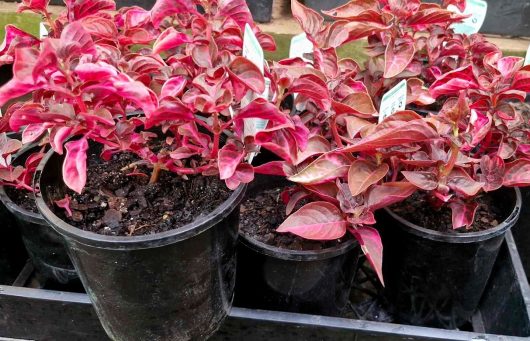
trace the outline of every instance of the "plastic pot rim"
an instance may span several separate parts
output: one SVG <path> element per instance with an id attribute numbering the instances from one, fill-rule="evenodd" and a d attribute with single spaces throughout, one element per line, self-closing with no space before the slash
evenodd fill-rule
<path id="1" fill-rule="evenodd" d="M 266 244 L 249 237 L 242 232 L 239 233 L 240 242 L 247 247 L 259 253 L 278 259 L 294 261 L 313 261 L 329 259 L 347 252 L 357 247 L 358 243 L 354 238 L 350 239 L 338 245 L 321 250 L 311 250 L 305 251 L 284 249 Z"/>
<path id="2" fill-rule="evenodd" d="M 68 239 L 72 239 L 79 243 L 92 247 L 103 249 L 126 250 L 148 249 L 161 247 L 191 238 L 202 233 L 226 218 L 239 204 L 243 199 L 247 186 L 246 184 L 241 184 L 230 196 L 228 199 L 205 216 L 201 216 L 189 223 L 179 228 L 164 232 L 148 235 L 125 237 L 127 236 L 112 236 L 102 235 L 92 232 L 82 230 L 65 222 L 55 215 L 45 202 L 41 190 L 35 195 L 38 208 L 45 220 L 49 222 L 53 229 Z M 37 169 L 34 180 L 35 188 L 39 189 L 42 188 L 41 178 L 42 173 L 46 165 L 55 152 L 51 150 L 47 152 Z"/>
<path id="3" fill-rule="evenodd" d="M 503 234 L 509 229 L 514 226 L 518 219 L 522 208 L 522 196 L 519 188 L 513 188 L 515 195 L 515 204 L 513 209 L 509 216 L 504 221 L 494 228 L 478 232 L 460 233 L 449 233 L 436 231 L 425 228 L 408 221 L 390 210 L 389 208 L 384 208 L 385 212 L 400 223 L 400 228 L 410 233 L 420 237 L 435 241 L 459 244 L 474 243 L 490 239 Z"/>

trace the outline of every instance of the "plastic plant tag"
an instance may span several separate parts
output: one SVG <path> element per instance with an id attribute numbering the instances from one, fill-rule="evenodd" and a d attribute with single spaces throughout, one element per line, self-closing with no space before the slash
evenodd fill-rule
<path id="1" fill-rule="evenodd" d="M 306 33 L 302 33 L 297 35 L 292 38 L 289 53 L 289 58 L 294 58 L 299 57 L 306 61 L 311 61 L 303 56 L 306 54 L 312 53 L 314 49 L 313 43 L 308 39 Z"/>
<path id="2" fill-rule="evenodd" d="M 407 81 L 404 79 L 385 94 L 382 98 L 379 113 L 379 124 L 386 118 L 398 111 L 405 110 L 407 97 Z"/>
<path id="3" fill-rule="evenodd" d="M 43 22 L 40 22 L 39 25 L 39 37 L 42 41 L 42 39 L 48 37 L 49 33 L 45 26 Z"/>
<path id="4" fill-rule="evenodd" d="M 257 66 L 260 70 L 263 75 L 264 71 L 264 53 L 262 48 L 252 29 L 247 23 L 245 26 L 243 46 L 243 50 L 242 52 L 243 56 L 249 60 Z"/>
<path id="5" fill-rule="evenodd" d="M 525 65 L 530 65 L 530 47 L 529 45 L 528 51 L 527 51 L 524 65 L 527 66 Z"/>
<path id="6" fill-rule="evenodd" d="M 471 15 L 469 18 L 465 19 L 462 23 L 454 24 L 453 27 L 454 31 L 459 34 L 469 34 L 467 35 L 478 33 L 484 22 L 486 17 L 487 11 L 488 6 L 486 1 L 482 0 L 467 0 L 466 10 L 462 14 Z M 455 5 L 451 5 L 447 7 L 450 10 L 457 13 L 461 13 Z"/>
<path id="7" fill-rule="evenodd" d="M 264 73 L 264 53 L 262 48 L 254 33 L 248 24 L 246 24 L 245 29 L 242 55 L 256 65 L 260 70 L 263 75 Z M 269 121 L 261 119 L 247 119 L 244 124 L 245 126 L 244 137 L 249 136 L 254 136 L 259 131 L 264 129 Z M 253 100 L 259 96 L 263 98 L 268 99 L 270 80 L 266 78 L 265 81 L 265 90 L 263 94 L 256 94 L 250 91 L 247 94 L 241 101 L 241 107 L 245 107 Z"/>

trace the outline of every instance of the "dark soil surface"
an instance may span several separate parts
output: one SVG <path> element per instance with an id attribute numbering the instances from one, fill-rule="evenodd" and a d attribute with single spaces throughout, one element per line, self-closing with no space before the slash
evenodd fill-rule
<path id="1" fill-rule="evenodd" d="M 193 221 L 200 216 L 209 214 L 218 206 L 224 202 L 232 193 L 218 177 L 209 177 L 195 176 L 185 181 L 171 172 L 162 172 L 158 183 L 149 184 L 149 176 L 137 175 L 141 173 L 148 175 L 152 172 L 145 166 L 140 166 L 135 170 L 127 167 L 139 159 L 134 155 L 129 153 L 116 154 L 109 162 L 102 161 L 98 154 L 89 154 L 87 164 L 88 171 L 86 187 L 81 195 L 70 190 L 72 217 L 66 217 L 66 212 L 56 206 L 55 210 L 59 217 L 72 225 L 84 230 L 106 235 L 126 236 L 151 234 L 163 232 L 179 228 Z M 134 171 L 135 175 L 130 175 Z"/>
<path id="2" fill-rule="evenodd" d="M 241 231 L 248 237 L 269 245 L 284 249 L 303 251 L 316 250 L 320 250 L 335 246 L 343 241 L 342 240 L 328 241 L 317 241 L 307 240 L 290 233 L 278 233 L 276 230 L 286 218 L 286 206 L 283 202 L 280 197 L 283 188 L 277 188 L 269 190 L 263 191 L 246 199 L 241 205 L 240 226 Z M 295 209 L 300 209 L 300 205 Z"/>
<path id="3" fill-rule="evenodd" d="M 450 208 L 446 206 L 439 210 L 433 209 L 428 203 L 427 193 L 423 192 L 417 192 L 404 201 L 391 207 L 392 212 L 417 225 L 434 231 L 462 233 L 477 232 L 487 230 L 496 227 L 508 217 L 495 204 L 494 198 L 490 195 L 486 194 L 477 198 L 477 202 L 479 206 L 476 212 L 474 224 L 471 229 L 462 228 L 455 230 L 452 227 L 452 213 Z"/>
<path id="4" fill-rule="evenodd" d="M 17 189 L 11 186 L 5 186 L 4 188 L 7 195 L 16 205 L 27 211 L 34 213 L 38 213 L 37 205 L 34 198 L 34 194 L 30 192 L 23 189 Z"/>

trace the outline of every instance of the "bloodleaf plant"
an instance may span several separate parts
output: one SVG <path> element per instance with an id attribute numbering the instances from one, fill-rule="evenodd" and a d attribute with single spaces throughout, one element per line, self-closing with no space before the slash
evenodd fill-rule
<path id="1" fill-rule="evenodd" d="M 32 99 L 15 105 L 10 112 L 9 123 L 13 131 L 22 131 L 24 142 L 30 143 L 47 134 L 53 151 L 66 154 L 63 169 L 64 183 L 74 191 L 81 194 L 87 179 L 86 160 L 90 140 L 103 146 L 101 157 L 107 161 L 115 153 L 132 152 L 141 159 L 129 168 L 133 175 L 143 175 L 135 172 L 136 166 L 145 165 L 151 168 L 150 182 L 157 182 L 161 171 L 170 171 L 184 178 L 195 175 L 219 176 L 231 190 L 254 179 L 253 167 L 246 162 L 249 152 L 243 143 L 245 120 L 266 118 L 273 126 L 294 127 L 293 120 L 264 98 L 257 98 L 244 107 L 240 102 L 249 93 L 262 94 L 266 88 L 261 66 L 268 73 L 266 66 L 254 64 L 242 56 L 244 28 L 248 25 L 265 49 L 275 49 L 273 38 L 261 32 L 253 22 L 244 0 L 176 1 L 158 0 L 150 11 L 135 7 L 125 8 L 114 14 L 115 4 L 109 0 L 66 1 L 66 10 L 55 19 L 51 18 L 44 2 L 25 2 L 21 8 L 42 14 L 51 28 L 50 37 L 21 44 L 29 38 L 19 29 L 5 41 L 2 57 L 13 60 L 14 78 L 0 90 L 0 103 L 32 92 Z M 153 149 L 151 141 L 162 140 L 162 147 Z"/>
<path id="2" fill-rule="evenodd" d="M 435 210 L 445 205 L 452 209 L 452 224 L 454 229 L 472 228 L 478 206 L 476 199 L 485 193 L 494 191 L 502 187 L 517 187 L 530 185 L 530 162 L 528 151 L 530 131 L 528 124 L 528 117 L 522 117 L 520 112 L 515 109 L 515 104 L 524 100 L 530 88 L 530 67 L 522 68 L 523 59 L 516 57 L 503 57 L 501 52 L 491 52 L 485 56 L 479 64 L 472 63 L 442 75 L 432 84 L 430 91 L 434 98 L 447 98 L 439 114 L 430 116 L 426 120 L 436 128 L 442 139 L 431 143 L 424 149 L 410 155 L 400 161 L 404 178 L 429 194 L 430 202 Z"/>

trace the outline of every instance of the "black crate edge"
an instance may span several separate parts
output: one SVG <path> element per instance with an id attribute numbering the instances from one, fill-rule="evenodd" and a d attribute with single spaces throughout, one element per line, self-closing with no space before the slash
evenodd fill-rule
<path id="1" fill-rule="evenodd" d="M 223 328 L 211 340 L 296 340 L 300 339 L 313 340 L 373 340 L 377 339 L 392 340 L 484 340 L 490 341 L 511 340 L 530 340 L 530 337 L 518 337 L 437 329 L 431 328 L 318 316 L 238 308 L 234 307 Z M 108 340 L 99 323 L 87 295 L 83 294 L 35 289 L 0 285 L 0 337 L 5 337 L 40 340 Z M 488 301 L 504 292 L 502 285 L 504 271 L 513 272 L 516 282 L 514 287 L 518 292 L 522 301 L 517 303 L 520 307 L 523 319 L 527 322 L 525 328 L 530 328 L 529 318 L 530 306 L 530 289 L 512 235 L 508 233 L 500 256 L 505 258 L 506 262 L 501 261 L 496 273 L 487 290 L 491 295 L 482 300 L 488 304 L 495 304 Z M 530 335 L 530 330 L 525 330 L 526 335 Z M 506 319 L 498 322 L 506 324 Z M 499 309 L 504 309 L 501 302 Z"/>

